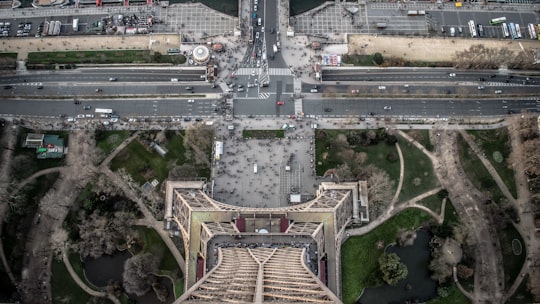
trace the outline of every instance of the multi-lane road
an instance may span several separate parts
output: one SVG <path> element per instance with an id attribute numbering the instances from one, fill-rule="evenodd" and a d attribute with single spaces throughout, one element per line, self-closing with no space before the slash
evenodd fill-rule
<path id="1" fill-rule="evenodd" d="M 312 84 L 303 84 L 304 97 L 301 103 L 302 111 L 306 115 L 343 117 L 350 116 L 370 117 L 375 116 L 457 117 L 462 116 L 499 115 L 519 112 L 523 110 L 540 111 L 540 102 L 537 97 L 539 78 L 535 76 L 516 75 L 511 77 L 488 71 L 456 71 L 449 69 L 402 69 L 395 71 L 376 69 L 364 69 L 360 72 L 332 71 L 337 75 L 351 75 L 357 77 L 368 77 L 372 80 L 340 82 L 336 84 L 328 82 L 318 86 L 318 93 L 309 93 Z M 40 116 L 75 116 L 79 114 L 90 114 L 94 110 L 84 110 L 83 106 L 111 108 L 123 117 L 210 117 L 222 114 L 222 88 L 214 88 L 200 78 L 201 70 L 112 68 L 108 69 L 85 69 L 72 71 L 42 72 L 0 76 L 4 88 L 0 90 L 0 114 Z M 235 92 L 234 114 L 240 116 L 258 115 L 287 117 L 299 110 L 292 100 L 293 86 L 280 78 L 275 78 L 269 88 L 245 88 L 244 92 Z M 251 75 L 235 80 L 237 84 L 247 85 Z M 284 101 L 284 105 L 278 105 L 277 100 Z M 108 81 L 112 76 L 117 81 Z M 357 96 L 350 93 L 357 90 Z M 503 93 L 494 94 L 498 89 Z M 439 98 L 428 97 L 436 94 Z M 482 85 L 484 89 L 478 89 L 478 85 Z M 190 83 L 187 79 L 197 80 Z M 485 77 L 485 81 L 477 80 Z"/>

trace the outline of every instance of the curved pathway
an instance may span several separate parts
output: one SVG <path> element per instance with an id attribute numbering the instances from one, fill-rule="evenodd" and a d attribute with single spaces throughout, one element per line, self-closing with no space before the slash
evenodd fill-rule
<path id="1" fill-rule="evenodd" d="M 474 153 L 475 153 L 494 180 L 499 188 L 505 196 L 512 204 L 516 204 L 516 200 L 510 192 L 508 188 L 496 170 L 487 158 L 481 152 L 482 150 L 465 130 L 459 130 L 459 132 L 462 137 L 467 143 Z"/>
<path id="2" fill-rule="evenodd" d="M 397 202 L 402 188 L 404 177 L 404 160 L 403 155 L 398 142 L 396 142 L 395 145 L 399 156 L 400 164 L 400 174 L 398 186 L 394 195 L 393 199 L 392 199 L 390 208 L 393 208 L 395 203 Z"/>
<path id="3" fill-rule="evenodd" d="M 457 144 L 458 132 L 438 130 L 438 135 L 434 141 L 437 160 L 434 164 L 435 172 L 441 184 L 449 192 L 449 196 L 460 217 L 461 222 L 468 228 L 476 242 L 475 251 L 474 302 L 478 303 L 502 303 L 502 296 L 504 288 L 504 275 L 502 267 L 502 257 L 498 239 L 488 213 L 483 210 L 486 206 L 477 203 L 482 201 L 483 193 L 474 187 L 467 176 L 458 174 L 463 171 L 459 157 L 459 151 Z"/>
<path id="4" fill-rule="evenodd" d="M 441 216 L 425 206 L 416 204 L 417 202 L 437 193 L 443 189 L 438 187 L 415 197 L 398 205 L 394 209 L 389 209 L 383 214 L 376 219 L 372 221 L 368 224 L 364 226 L 347 230 L 346 236 L 341 243 L 344 243 L 349 236 L 359 236 L 367 233 L 373 230 L 395 215 L 408 208 L 415 208 L 423 210 L 431 216 L 440 223 L 445 219 Z"/>
<path id="5" fill-rule="evenodd" d="M 455 283 L 458 288 L 462 293 L 464 295 L 471 301 L 474 303 L 474 295 L 473 295 L 468 291 L 463 288 L 458 279 L 456 266 L 453 266 L 452 269 L 453 279 Z"/>
<path id="6" fill-rule="evenodd" d="M 11 173 L 11 161 L 16 147 L 17 137 L 17 130 L 12 128 L 7 123 L 6 127 L 1 130 L 0 143 L 3 149 L 1 154 L 0 173 L 0 237 L 2 234 L 2 230 L 4 219 L 8 210 L 8 202 L 10 198 L 9 191 L 10 183 L 12 179 L 10 175 Z M 17 286 L 17 281 L 7 261 L 3 247 L 2 237 L 0 239 L 0 256 L 4 269 L 13 285 L 13 286 Z"/>
<path id="7" fill-rule="evenodd" d="M 92 296 L 97 297 L 103 298 L 107 298 L 115 304 L 121 304 L 121 302 L 112 294 L 100 291 L 97 291 L 87 286 L 81 279 L 74 270 L 69 260 L 65 247 L 62 250 L 62 259 L 64 264 L 70 275 L 76 284 L 87 293 Z"/>
<path id="8" fill-rule="evenodd" d="M 16 195 L 22 188 L 35 179 L 44 175 L 57 172 L 63 173 L 70 169 L 66 166 L 62 166 L 60 167 L 54 167 L 41 170 L 37 172 L 36 172 L 19 183 L 17 186 L 10 194 L 12 196 Z"/>

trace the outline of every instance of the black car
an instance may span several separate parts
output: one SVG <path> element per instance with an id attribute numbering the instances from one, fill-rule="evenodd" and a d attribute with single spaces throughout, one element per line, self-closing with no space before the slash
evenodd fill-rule
<path id="1" fill-rule="evenodd" d="M 74 100 L 74 104 L 79 104 L 82 103 L 78 100 Z"/>
<path id="2" fill-rule="evenodd" d="M 486 81 L 486 79 L 482 77 L 481 77 L 477 80 L 482 81 Z"/>
<path id="3" fill-rule="evenodd" d="M 200 122 L 204 119 L 201 118 L 196 118 L 195 121 Z"/>
<path id="4" fill-rule="evenodd" d="M 187 122 L 191 121 L 191 118 L 190 117 L 186 117 L 183 119 L 186 123 Z"/>
<path id="5" fill-rule="evenodd" d="M 324 111 L 327 112 L 332 112 L 332 108 L 324 108 Z"/>
<path id="6" fill-rule="evenodd" d="M 193 90 L 193 87 L 191 86 L 187 86 L 186 88 L 185 86 L 185 90 Z"/>
<path id="7" fill-rule="evenodd" d="M 4 89 L 8 90 L 6 89 L 11 89 L 14 87 L 10 85 L 5 85 L 4 88 Z"/>

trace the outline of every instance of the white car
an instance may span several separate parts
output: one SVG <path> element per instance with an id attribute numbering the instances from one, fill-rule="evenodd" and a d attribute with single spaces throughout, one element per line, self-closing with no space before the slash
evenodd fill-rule
<path id="1" fill-rule="evenodd" d="M 378 89 L 380 90 L 384 90 L 387 88 L 384 86 L 379 86 Z"/>
<path id="2" fill-rule="evenodd" d="M 251 76 L 255 76 L 256 73 L 254 69 L 251 73 Z"/>
<path id="3" fill-rule="evenodd" d="M 316 93 L 319 91 L 316 89 L 311 89 L 310 92 L 312 93 Z"/>
<path id="4" fill-rule="evenodd" d="M 254 4 L 257 5 L 258 4 L 258 0 L 254 0 Z"/>
<path id="5" fill-rule="evenodd" d="M 493 93 L 498 94 L 502 94 L 502 90 L 497 90 Z"/>
<path id="6" fill-rule="evenodd" d="M 456 74 L 454 73 L 449 73 L 449 77 L 456 77 Z"/>
<path id="7" fill-rule="evenodd" d="M 265 28 L 264 25 L 261 29 L 261 32 L 265 32 Z"/>
<path id="8" fill-rule="evenodd" d="M 229 88 L 225 90 L 227 91 L 225 92 L 233 92 L 234 90 L 235 89 Z"/>
<path id="9" fill-rule="evenodd" d="M 483 90 L 486 88 L 483 86 L 478 86 L 477 89 L 479 90 Z"/>
<path id="10" fill-rule="evenodd" d="M 254 11 L 257 12 L 257 7 L 258 9 L 257 5 L 254 5 Z"/>
<path id="11" fill-rule="evenodd" d="M 391 106 L 384 106 L 384 110 L 391 110 Z"/>
<path id="12" fill-rule="evenodd" d="M 196 101 L 193 99 L 188 99 L 187 103 L 188 102 L 189 103 L 193 103 Z"/>

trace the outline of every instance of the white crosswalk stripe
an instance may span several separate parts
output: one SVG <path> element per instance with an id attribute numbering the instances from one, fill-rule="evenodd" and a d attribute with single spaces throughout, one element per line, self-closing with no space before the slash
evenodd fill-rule
<path id="1" fill-rule="evenodd" d="M 251 75 L 252 71 L 256 71 L 257 73 L 257 69 L 253 68 L 239 68 L 237 72 L 236 71 L 236 75 Z"/>
<path id="2" fill-rule="evenodd" d="M 292 75 L 290 70 L 286 68 L 271 68 L 268 70 L 268 74 L 271 75 L 279 75 L 288 76 Z"/>
<path id="3" fill-rule="evenodd" d="M 259 93 L 258 99 L 267 99 L 271 96 L 270 95 L 269 93 Z"/>

